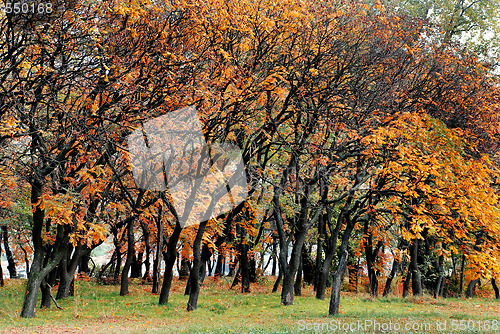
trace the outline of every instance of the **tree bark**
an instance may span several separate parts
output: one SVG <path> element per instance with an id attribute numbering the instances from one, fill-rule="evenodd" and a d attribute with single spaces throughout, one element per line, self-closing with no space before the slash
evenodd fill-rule
<path id="1" fill-rule="evenodd" d="M 217 255 L 217 259 L 214 276 L 216 277 L 220 277 L 224 276 L 224 268 L 223 266 L 224 258 L 223 256 L 219 251 Z"/>
<path id="2" fill-rule="evenodd" d="M 187 306 L 187 311 L 192 311 L 197 309 L 197 305 L 200 289 L 199 279 L 199 275 L 201 263 L 201 244 L 203 235 L 208 221 L 204 221 L 200 223 L 194 242 L 193 247 L 193 263 L 188 281 L 188 284 L 190 288 L 189 298 Z"/>
<path id="3" fill-rule="evenodd" d="M 409 292 L 410 282 L 412 279 L 412 272 L 410 267 L 408 267 L 408 271 L 404 281 L 403 284 L 402 298 L 406 298 L 408 296 Z"/>
<path id="4" fill-rule="evenodd" d="M 143 238 L 145 245 L 145 260 L 144 258 L 145 272 L 143 278 L 143 279 L 147 279 L 150 275 L 150 266 L 151 268 L 150 259 L 151 255 L 150 234 L 149 229 L 147 225 L 147 224 L 141 221 L 141 228 L 143 232 Z"/>
<path id="5" fill-rule="evenodd" d="M 0 262 L 0 287 L 4 287 L 5 285 L 3 275 L 3 271 L 1 263 L 1 261 Z M 0 259 L 1 259 L 2 251 L 1 246 L 0 249 Z M 2 241 L 2 236 L 0 233 L 0 245 Z"/>
<path id="6" fill-rule="evenodd" d="M 7 270 L 8 268 L 9 274 L 11 279 L 16 278 L 17 278 L 16 265 L 14 257 L 10 248 L 9 242 L 9 238 L 8 227 L 4 225 L 3 224 L 2 229 L 3 241 L 5 253 L 8 263 Z"/>
<path id="7" fill-rule="evenodd" d="M 168 240 L 167 246 L 167 250 L 163 254 L 165 265 L 165 269 L 163 281 L 159 299 L 159 305 L 165 305 L 168 303 L 169 295 L 172 283 L 173 275 L 173 269 L 175 262 L 177 258 L 177 244 L 182 228 L 177 220 L 173 233 Z"/>
<path id="8" fill-rule="evenodd" d="M 301 251 L 301 255 L 299 261 L 299 266 L 298 268 L 294 286 L 294 295 L 297 296 L 301 296 L 302 281 L 303 265 L 303 256 Z"/>
<path id="9" fill-rule="evenodd" d="M 279 270 L 279 273 L 277 278 L 273 286 L 272 293 L 274 293 L 278 291 L 278 288 L 282 280 L 283 275 L 282 274 L 283 271 L 281 270 Z"/>
<path id="10" fill-rule="evenodd" d="M 55 256 L 44 267 L 45 247 L 43 244 L 42 235 L 44 224 L 44 212 L 39 205 L 36 205 L 41 197 L 43 186 L 40 182 L 35 181 L 32 185 L 31 194 L 31 202 L 34 207 L 33 218 L 32 239 L 34 250 L 32 265 L 28 276 L 28 280 L 24 297 L 23 305 L 20 316 L 24 318 L 34 318 L 36 313 L 36 304 L 40 287 L 44 279 L 58 264 L 61 260 L 64 254 L 62 250 L 68 243 L 67 235 L 64 233 L 63 226 L 59 225 L 57 228 L 56 242 L 53 246 L 55 250 L 54 252 Z"/>
<path id="11" fill-rule="evenodd" d="M 152 293 L 158 293 L 160 286 L 160 272 L 161 256 L 163 249 L 163 221 L 161 218 L 161 208 L 156 222 L 157 224 L 157 239 L 156 246 L 155 257 L 153 265 L 153 276 L 152 278 L 153 282 L 152 289 Z M 168 301 L 168 292 L 166 298 Z"/>
<path id="12" fill-rule="evenodd" d="M 496 299 L 500 299 L 500 294 L 499 289 L 496 283 L 496 279 L 494 278 L 492 278 L 491 281 L 491 283 L 495 293 L 495 297 Z"/>
<path id="13" fill-rule="evenodd" d="M 129 219 L 127 227 L 127 252 L 126 261 L 124 265 L 121 277 L 121 281 L 120 296 L 124 296 L 129 294 L 128 283 L 128 278 L 130 269 L 132 262 L 133 257 L 135 253 L 134 244 L 134 235 L 133 231 L 135 216 L 127 218 Z"/>
<path id="14" fill-rule="evenodd" d="M 418 267 L 418 255 L 419 239 L 414 239 L 410 247 L 410 266 L 412 274 L 412 288 L 414 296 L 420 296 L 423 294 L 421 276 L 420 271 Z"/>
<path id="15" fill-rule="evenodd" d="M 383 293 L 383 297 L 387 297 L 390 292 L 391 286 L 393 280 L 396 276 L 400 266 L 400 261 L 395 258 L 394 258 L 390 274 L 388 276 L 385 285 Z"/>
<path id="16" fill-rule="evenodd" d="M 354 221 L 347 218 L 346 227 L 342 236 L 342 240 L 340 248 L 340 256 L 337 269 L 333 275 L 332 284 L 331 301 L 330 299 L 329 314 L 332 315 L 339 315 L 340 302 L 341 286 L 343 276 L 346 269 L 348 257 L 348 242 L 350 238 L 352 232 L 354 228 Z"/>
<path id="17" fill-rule="evenodd" d="M 63 257 L 59 266 L 59 276 L 60 280 L 56 298 L 58 300 L 68 297 L 71 293 L 71 287 L 73 283 L 76 270 L 81 259 L 83 255 L 88 256 L 90 253 L 90 249 L 87 248 L 83 253 L 82 249 L 82 245 L 78 244 L 74 250 L 72 256 L 69 251 L 66 256 Z M 53 283 L 47 282 L 51 285 Z"/>
<path id="18" fill-rule="evenodd" d="M 467 298 L 471 298 L 474 297 L 475 293 L 475 289 L 477 284 L 480 283 L 480 279 L 478 278 L 470 281 L 466 290 L 466 296 Z"/>

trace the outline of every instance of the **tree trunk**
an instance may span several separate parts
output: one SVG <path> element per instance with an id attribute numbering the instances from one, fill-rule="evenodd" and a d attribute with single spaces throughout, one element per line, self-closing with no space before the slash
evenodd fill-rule
<path id="1" fill-rule="evenodd" d="M 407 274 L 403 283 L 403 285 L 402 298 L 406 298 L 408 296 L 409 292 L 410 282 L 412 278 L 412 272 L 410 267 L 409 266 Z"/>
<path id="2" fill-rule="evenodd" d="M 412 288 L 414 296 L 420 296 L 423 294 L 421 276 L 420 271 L 418 267 L 418 255 L 419 239 L 414 239 L 410 247 L 410 266 L 412 274 Z"/>
<path id="3" fill-rule="evenodd" d="M 329 315 L 339 315 L 340 301 L 341 285 L 343 276 L 346 269 L 348 257 L 348 243 L 352 232 L 354 228 L 354 223 L 351 219 L 347 219 L 345 231 L 342 236 L 342 240 L 340 248 L 340 256 L 337 269 L 333 275 L 332 284 L 332 288 L 330 304 L 329 309 Z"/>
<path id="4" fill-rule="evenodd" d="M 480 281 L 479 277 L 478 279 L 474 279 L 470 281 L 466 290 L 466 296 L 467 298 L 471 298 L 474 297 L 475 293 L 475 288 L 476 286 Z"/>
<path id="5" fill-rule="evenodd" d="M 10 248 L 9 243 L 9 235 L 7 226 L 3 225 L 2 228 L 3 241 L 5 253 L 8 263 L 7 270 L 8 268 L 9 274 L 11 279 L 17 277 L 16 266 L 15 260 Z"/>
<path id="6" fill-rule="evenodd" d="M 220 277 L 224 276 L 224 268 L 223 266 L 224 258 L 223 256 L 219 251 L 217 255 L 217 259 L 214 276 L 216 277 Z"/>
<path id="7" fill-rule="evenodd" d="M 228 275 L 229 277 L 233 277 L 235 275 L 236 261 L 235 257 L 231 257 L 229 265 L 229 271 Z"/>
<path id="8" fill-rule="evenodd" d="M 495 278 L 492 278 L 491 281 L 491 283 L 495 293 L 495 297 L 496 299 L 500 299 L 500 294 L 498 286 L 497 286 Z"/>
<path id="9" fill-rule="evenodd" d="M 300 211 L 294 235 L 294 241 L 292 251 L 289 262 L 287 263 L 288 242 L 284 234 L 283 225 L 279 203 L 279 199 L 275 195 L 273 200 L 274 204 L 274 211 L 275 221 L 277 221 L 277 226 L 280 242 L 280 271 L 282 268 L 283 274 L 283 282 L 281 298 L 281 303 L 286 306 L 289 305 L 293 305 L 293 298 L 295 277 L 299 267 L 302 249 L 307 233 L 307 232 L 313 221 L 308 218 L 310 204 L 309 200 L 310 196 L 310 188 L 307 186 L 304 194 L 300 200 Z"/>
<path id="10" fill-rule="evenodd" d="M 124 296 L 129 294 L 128 283 L 128 278 L 130 269 L 132 262 L 133 257 L 135 253 L 134 244 L 134 235 L 133 231 L 135 216 L 131 216 L 129 220 L 127 227 L 127 252 L 126 261 L 124 265 L 121 277 L 121 281 L 120 296 Z"/>
<path id="11" fill-rule="evenodd" d="M 207 264 L 212 254 L 211 253 L 207 245 L 203 245 L 202 249 L 201 260 L 201 264 L 200 268 L 199 279 L 200 283 L 203 283 L 205 278 L 207 275 Z"/>
<path id="12" fill-rule="evenodd" d="M 131 272 L 130 277 L 133 278 L 141 278 L 142 276 L 142 260 L 143 254 L 144 253 L 140 252 L 137 254 L 134 253 L 134 254 L 132 258 L 131 268 Z"/>
<path id="13" fill-rule="evenodd" d="M 1 263 L 1 261 L 0 262 L 0 287 L 4 287 L 5 285 L 3 275 L 3 271 Z M 0 249 L 0 259 L 1 259 L 2 251 L 1 246 Z M 0 233 L 0 245 L 2 241 L 2 236 Z"/>
<path id="14" fill-rule="evenodd" d="M 384 242 L 379 241 L 373 249 L 373 237 L 369 230 L 368 223 L 370 222 L 367 220 L 364 225 L 365 237 L 366 242 L 365 243 L 365 254 L 366 258 L 368 275 L 370 286 L 370 295 L 373 297 L 378 297 L 378 283 L 377 270 L 375 270 L 375 265 L 378 254 Z"/>
<path id="15" fill-rule="evenodd" d="M 31 202 L 34 207 L 33 216 L 32 239 L 34 251 L 32 266 L 28 276 L 28 281 L 26 287 L 26 292 L 24 296 L 23 306 L 21 312 L 21 317 L 26 318 L 34 318 L 36 313 L 36 306 L 39 290 L 43 280 L 57 265 L 61 260 L 64 254 L 63 248 L 68 244 L 68 239 L 66 234 L 62 225 L 58 225 L 55 244 L 53 246 L 55 250 L 53 259 L 44 266 L 45 248 L 43 244 L 42 235 L 44 224 L 44 212 L 39 205 L 36 205 L 41 197 L 43 186 L 41 183 L 35 181 L 32 185 L 31 194 Z"/>
<path id="16" fill-rule="evenodd" d="M 337 219 L 336 227 L 333 230 L 332 223 L 332 217 L 331 209 L 329 206 L 326 210 L 326 214 L 322 216 L 323 220 L 324 218 L 325 230 L 327 225 L 330 231 L 330 235 L 327 240 L 327 247 L 325 253 L 326 255 L 324 260 L 320 267 L 318 274 L 318 280 L 316 292 L 316 298 L 321 300 L 325 300 L 325 293 L 327 285 L 330 283 L 330 269 L 336 250 L 338 237 L 342 226 L 342 222 L 345 212 L 341 213 Z"/>
<path id="17" fill-rule="evenodd" d="M 52 297 L 53 299 L 51 292 L 51 286 L 55 283 L 56 279 L 57 271 L 57 266 L 55 269 L 50 272 L 48 276 L 44 279 L 40 288 L 41 290 L 41 299 L 40 308 L 44 308 L 48 309 L 51 307 Z"/>
<path id="18" fill-rule="evenodd" d="M 282 274 L 283 271 L 281 270 L 279 270 L 279 273 L 277 278 L 273 286 L 272 293 L 274 293 L 278 291 L 278 288 L 282 280 L 283 275 Z"/>
<path id="19" fill-rule="evenodd" d="M 465 263 L 466 258 L 465 254 L 462 255 L 461 268 L 460 274 L 459 289 L 459 295 L 462 296 L 463 292 L 463 283 L 464 279 Z"/>
<path id="20" fill-rule="evenodd" d="M 276 276 L 277 264 L 277 239 L 274 235 L 273 237 L 272 252 L 272 269 L 271 274 L 272 276 Z"/>
<path id="21" fill-rule="evenodd" d="M 393 280 L 396 276 L 400 266 L 400 261 L 399 261 L 395 258 L 394 258 L 390 274 L 389 275 L 387 278 L 384 289 L 383 293 L 383 297 L 387 297 L 390 292 L 391 286 Z"/>
<path id="22" fill-rule="evenodd" d="M 250 293 L 250 278 L 248 254 L 248 243 L 246 239 L 246 231 L 239 223 L 237 226 L 237 231 L 240 236 L 240 242 L 239 246 L 240 250 L 240 258 L 239 260 L 240 264 L 241 286 L 241 293 Z"/>
<path id="23" fill-rule="evenodd" d="M 150 275 L 150 267 L 151 267 L 150 263 L 151 251 L 150 238 L 150 234 L 149 229 L 147 224 L 143 222 L 141 222 L 141 228 L 143 232 L 143 238 L 145 245 L 145 260 L 144 258 L 145 272 L 143 278 L 143 279 L 147 279 Z"/>
<path id="24" fill-rule="evenodd" d="M 177 220 L 173 233 L 168 240 L 167 246 L 167 250 L 163 254 L 165 265 L 164 277 L 159 299 L 159 305 L 165 305 L 168 303 L 169 295 L 172 283 L 173 275 L 173 269 L 175 262 L 177 258 L 177 245 L 182 228 Z"/>
<path id="25" fill-rule="evenodd" d="M 160 285 L 160 273 L 161 255 L 163 251 L 163 221 L 161 218 L 161 211 L 162 213 L 161 206 L 159 212 L 156 222 L 157 224 L 157 233 L 155 257 L 153 265 L 153 275 L 152 279 L 153 283 L 152 289 L 152 293 L 158 293 Z M 168 295 L 167 298 L 168 300 Z"/>
<path id="26" fill-rule="evenodd" d="M 187 311 L 192 311 L 197 309 L 197 305 L 200 289 L 199 279 L 199 275 L 201 263 L 201 244 L 203 235 L 208 221 L 204 221 L 200 223 L 194 242 L 193 247 L 193 263 L 188 281 L 188 284 L 190 288 L 189 294 L 189 298 L 187 306 Z"/>
<path id="27" fill-rule="evenodd" d="M 441 297 L 441 293 L 444 283 L 444 274 L 443 270 L 444 256 L 440 255 L 438 260 L 435 264 L 437 272 L 437 276 L 434 291 L 434 298 Z"/>
<path id="28" fill-rule="evenodd" d="M 185 280 L 189 278 L 190 271 L 190 267 L 189 262 L 186 258 L 181 258 L 181 261 L 179 273 L 179 280 Z"/>
<path id="29" fill-rule="evenodd" d="M 82 252 L 82 245 L 78 244 L 74 250 L 72 256 L 69 251 L 66 256 L 63 257 L 59 266 L 59 277 L 60 279 L 59 286 L 56 297 L 57 300 L 65 298 L 71 295 L 71 288 L 73 283 L 76 270 L 83 256 L 88 256 L 91 250 L 87 248 Z M 51 281 L 48 283 L 52 285 Z"/>
<path id="30" fill-rule="evenodd" d="M 297 296 L 301 296 L 302 279 L 303 267 L 303 255 L 301 254 L 299 262 L 299 266 L 298 268 L 294 286 L 294 295 Z"/>

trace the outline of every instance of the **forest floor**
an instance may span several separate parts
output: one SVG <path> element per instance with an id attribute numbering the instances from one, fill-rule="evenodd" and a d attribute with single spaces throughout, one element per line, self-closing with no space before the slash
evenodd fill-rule
<path id="1" fill-rule="evenodd" d="M 280 295 L 270 293 L 273 281 L 265 279 L 251 287 L 252 293 L 245 294 L 229 289 L 231 282 L 229 278 L 217 279 L 208 277 L 202 287 L 197 311 L 186 312 L 187 297 L 183 294 L 185 283 L 175 279 L 168 306 L 158 306 L 158 295 L 151 294 L 151 285 L 144 285 L 137 281 L 132 282 L 130 287 L 131 295 L 119 297 L 119 285 L 101 285 L 92 281 L 78 280 L 75 285 L 75 296 L 60 301 L 62 311 L 54 307 L 47 309 L 39 309 L 35 319 L 24 319 L 19 317 L 26 280 L 6 280 L 6 286 L 0 289 L 0 333 L 220 333 L 380 333 L 483 333 L 500 332 L 500 301 L 490 298 L 448 298 L 434 299 L 428 296 L 402 299 L 395 297 L 373 299 L 365 293 L 343 293 L 341 301 L 341 314 L 336 317 L 328 317 L 329 297 L 323 301 L 315 299 L 311 287 L 304 288 L 302 297 L 294 297 L 294 306 L 280 306 Z"/>

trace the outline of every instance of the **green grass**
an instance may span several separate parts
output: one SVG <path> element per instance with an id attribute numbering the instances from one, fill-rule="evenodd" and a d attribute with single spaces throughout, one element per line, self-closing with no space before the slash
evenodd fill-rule
<path id="1" fill-rule="evenodd" d="M 208 277 L 201 291 L 197 310 L 189 313 L 185 310 L 188 297 L 183 294 L 185 282 L 175 281 L 168 306 L 158 306 L 158 296 L 150 294 L 151 286 L 132 282 L 129 296 L 119 297 L 119 286 L 103 286 L 91 281 L 76 281 L 75 295 L 59 302 L 63 309 L 38 309 L 36 319 L 23 319 L 19 317 L 25 280 L 6 280 L 7 286 L 0 289 L 0 331 L 7 333 L 169 333 L 251 333 L 346 332 L 333 326 L 349 325 L 371 321 L 381 325 L 398 324 L 402 327 L 409 323 L 418 326 L 430 325 L 430 332 L 438 333 L 436 322 L 447 322 L 447 330 L 441 332 L 463 332 L 458 329 L 461 320 L 464 325 L 469 321 L 469 332 L 493 332 L 484 329 L 485 321 L 500 321 L 500 303 L 494 299 L 476 298 L 467 300 L 458 298 L 435 299 L 427 297 L 401 299 L 396 297 L 373 299 L 364 294 L 344 293 L 341 303 L 341 314 L 337 317 L 327 317 L 329 300 L 315 300 L 313 291 L 309 288 L 304 289 L 303 297 L 295 297 L 293 306 L 280 306 L 280 294 L 271 294 L 272 281 L 265 281 L 252 287 L 252 293 L 244 294 L 234 290 L 229 290 L 230 280 L 226 279 L 214 280 Z M 375 332 L 366 326 L 366 331 L 357 330 L 353 332 Z M 416 330 L 411 332 L 429 332 L 428 330 Z M 452 322 L 457 330 L 452 330 Z M 474 327 L 469 320 L 475 321 Z M 479 323 L 483 329 L 479 331 Z"/>

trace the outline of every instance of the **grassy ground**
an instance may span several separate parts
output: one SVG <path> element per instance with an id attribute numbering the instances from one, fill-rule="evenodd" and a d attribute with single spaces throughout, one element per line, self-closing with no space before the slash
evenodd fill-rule
<path id="1" fill-rule="evenodd" d="M 168 306 L 157 306 L 158 296 L 150 293 L 151 286 L 132 283 L 130 296 L 119 297 L 119 286 L 103 286 L 90 281 L 77 281 L 74 296 L 60 302 L 63 309 L 38 310 L 36 319 L 23 319 L 19 317 L 25 280 L 6 280 L 7 286 L 0 289 L 0 332 L 5 333 L 214 333 L 292 333 L 303 332 L 340 333 L 351 332 L 360 333 L 383 332 L 418 333 L 449 333 L 470 332 L 481 333 L 500 332 L 500 302 L 489 298 L 461 299 L 457 298 L 435 299 L 428 297 L 400 299 L 395 297 L 372 299 L 365 294 L 344 293 L 341 303 L 341 315 L 337 317 L 327 317 L 329 300 L 316 300 L 310 287 L 305 289 L 302 297 L 295 297 L 294 305 L 286 307 L 279 305 L 279 294 L 271 294 L 272 281 L 252 286 L 252 293 L 244 294 L 228 289 L 230 281 L 226 279 L 215 280 L 208 278 L 202 288 L 199 301 L 199 308 L 193 312 L 185 312 L 187 297 L 183 295 L 184 282 L 175 281 Z"/>

